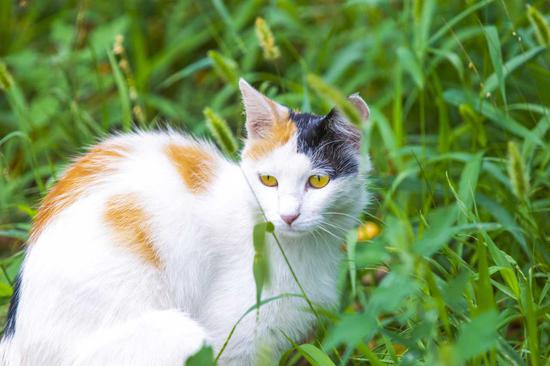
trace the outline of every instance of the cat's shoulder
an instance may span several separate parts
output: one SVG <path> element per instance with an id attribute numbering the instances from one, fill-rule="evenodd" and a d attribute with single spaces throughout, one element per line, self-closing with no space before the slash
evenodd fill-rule
<path id="1" fill-rule="evenodd" d="M 84 196 L 99 192 L 111 194 L 126 192 L 133 189 L 141 192 L 151 190 L 151 188 L 170 191 L 166 185 L 173 181 L 185 185 L 188 190 L 193 193 L 207 192 L 213 180 L 224 167 L 231 164 L 212 143 L 196 139 L 188 135 L 171 131 L 156 131 L 150 132 L 136 131 L 136 132 L 112 135 L 102 139 L 77 157 L 67 166 L 44 198 L 34 221 L 31 237 L 36 239 L 52 218 Z"/>
<path id="2" fill-rule="evenodd" d="M 88 154 L 97 155 L 94 150 L 109 151 L 114 160 L 123 157 L 122 170 L 128 172 L 132 171 L 140 175 L 150 175 L 165 176 L 166 173 L 175 172 L 191 192 L 198 193 L 205 191 L 213 179 L 223 170 L 234 165 L 234 163 L 226 159 L 220 151 L 209 141 L 195 138 L 186 134 L 169 130 L 167 131 L 137 132 L 112 136 L 104 140 L 90 150 Z"/>

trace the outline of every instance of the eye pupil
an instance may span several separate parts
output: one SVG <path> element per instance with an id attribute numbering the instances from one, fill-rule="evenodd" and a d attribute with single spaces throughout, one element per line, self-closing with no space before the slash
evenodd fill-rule
<path id="1" fill-rule="evenodd" d="M 309 186 L 310 186 L 317 189 L 325 187 L 329 182 L 331 178 L 327 175 L 311 175 L 309 179 Z"/>
<path id="2" fill-rule="evenodd" d="M 260 177 L 259 177 L 262 184 L 269 187 L 276 187 L 278 184 L 277 180 L 274 176 L 266 175 L 260 175 Z"/>

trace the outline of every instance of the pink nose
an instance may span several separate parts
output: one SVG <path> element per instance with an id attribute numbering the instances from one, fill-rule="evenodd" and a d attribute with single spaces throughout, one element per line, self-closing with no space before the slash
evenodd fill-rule
<path id="1" fill-rule="evenodd" d="M 298 218 L 300 214 L 295 214 L 291 215 L 281 215 L 282 220 L 288 224 L 289 225 L 290 225 Z"/>

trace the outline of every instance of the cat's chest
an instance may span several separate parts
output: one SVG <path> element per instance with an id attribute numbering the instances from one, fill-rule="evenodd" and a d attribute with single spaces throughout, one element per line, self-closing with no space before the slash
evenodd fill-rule
<path id="1" fill-rule="evenodd" d="M 290 254 L 289 261 L 295 276 L 293 276 L 284 258 L 274 255 L 270 256 L 270 267 L 271 279 L 262 292 L 262 304 L 258 312 L 253 307 L 256 302 L 256 286 L 253 274 L 253 252 L 233 262 L 234 266 L 223 274 L 212 288 L 199 312 L 199 321 L 205 325 L 218 345 L 222 344 L 235 324 L 239 322 L 234 338 L 239 339 L 247 339 L 252 333 L 260 340 L 278 343 L 273 348 L 285 347 L 280 342 L 281 331 L 295 339 L 304 339 L 314 326 L 315 317 L 304 297 L 303 291 L 313 306 L 331 309 L 336 305 L 338 298 L 336 287 L 339 258 L 331 258 L 331 266 L 323 262 L 303 260 Z M 311 267 L 317 264 L 317 268 Z"/>
<path id="2" fill-rule="evenodd" d="M 286 262 L 279 269 L 279 273 L 274 275 L 280 277 L 266 288 L 266 296 L 275 297 L 281 295 L 287 295 L 296 300 L 286 302 L 285 304 L 289 305 L 288 309 L 284 306 L 278 309 L 284 313 L 298 308 L 300 312 L 307 311 L 311 311 L 311 305 L 324 308 L 330 309 L 337 305 L 338 298 L 337 281 L 339 258 L 332 258 L 330 265 L 323 261 L 317 261 L 313 260 L 300 262 L 296 260 L 291 271 Z"/>
<path id="3" fill-rule="evenodd" d="M 237 230 L 228 225 L 223 230 L 218 220 L 218 225 L 207 231 L 206 227 L 195 237 L 196 241 L 172 266 L 171 285 L 175 306 L 188 313 L 206 327 L 215 339 L 221 342 L 240 318 L 244 316 L 238 328 L 251 332 L 256 328 L 254 310 L 245 315 L 256 303 L 256 285 L 253 274 L 254 250 L 251 235 L 244 234 L 252 231 L 252 225 L 245 230 Z M 302 333 L 311 329 L 314 319 L 304 298 L 301 287 L 312 304 L 326 308 L 335 307 L 337 299 L 336 281 L 340 257 L 337 250 L 315 248 L 309 243 L 298 243 L 294 246 L 289 245 L 283 246 L 288 262 L 285 259 L 278 245 L 269 240 L 269 267 L 270 279 L 263 289 L 262 298 L 265 303 L 260 309 L 261 331 L 268 333 L 278 329 L 283 330 L 288 333 L 299 332 L 296 336 L 302 337 Z"/>

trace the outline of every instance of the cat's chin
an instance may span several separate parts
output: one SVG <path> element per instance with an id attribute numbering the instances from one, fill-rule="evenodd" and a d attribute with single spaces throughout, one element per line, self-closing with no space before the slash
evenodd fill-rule
<path id="1" fill-rule="evenodd" d="M 282 237 L 294 238 L 298 238 L 306 236 L 311 233 L 311 230 L 298 229 L 290 227 L 276 227 L 276 233 Z"/>
<path id="2" fill-rule="evenodd" d="M 289 239 L 293 240 L 300 239 L 304 239 L 312 236 L 315 230 L 311 228 L 294 228 L 286 226 L 287 227 L 276 227 L 275 232 L 281 239 Z"/>

